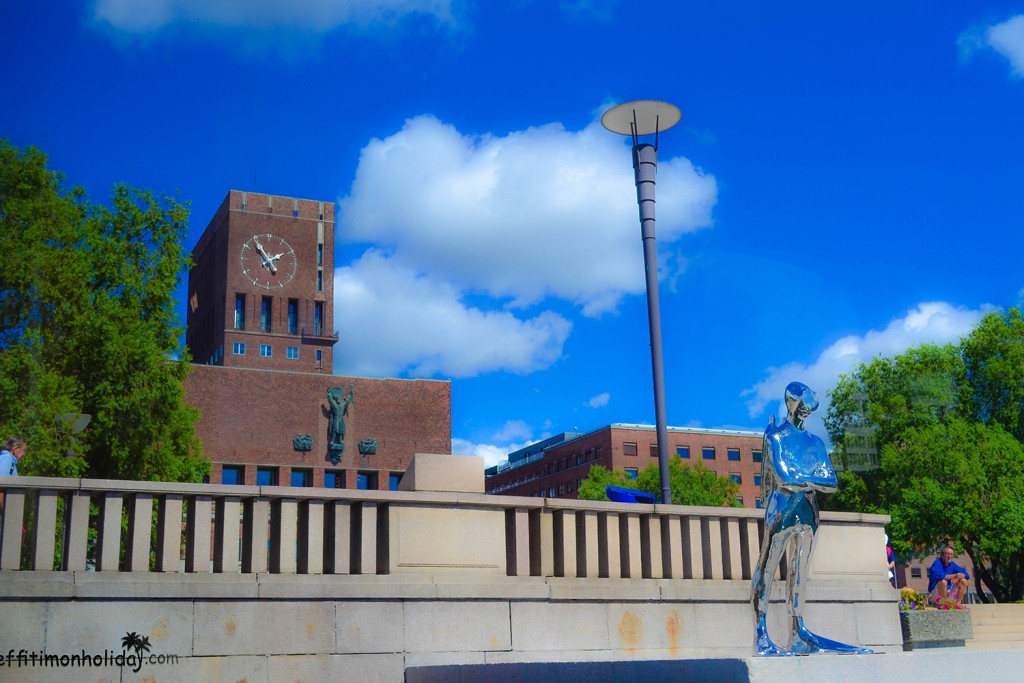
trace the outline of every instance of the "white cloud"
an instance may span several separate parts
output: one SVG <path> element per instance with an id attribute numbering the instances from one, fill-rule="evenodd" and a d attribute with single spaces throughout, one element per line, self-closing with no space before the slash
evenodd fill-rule
<path id="1" fill-rule="evenodd" d="M 943 344 L 956 341 L 969 332 L 991 307 L 985 305 L 979 310 L 972 310 L 942 302 L 927 302 L 919 305 L 900 318 L 893 319 L 883 331 L 872 330 L 861 336 L 850 335 L 835 342 L 821 353 L 815 361 L 809 364 L 794 361 L 778 368 L 768 368 L 768 377 L 741 393 L 746 399 L 750 417 L 759 417 L 770 405 L 778 416 L 785 417 L 785 410 L 782 398 L 786 385 L 793 381 L 800 381 L 808 385 L 818 394 L 822 404 L 809 421 L 809 430 L 825 437 L 822 420 L 828 409 L 827 392 L 835 386 L 839 375 L 851 371 L 859 362 L 868 362 L 875 357 L 896 355 L 909 347 L 927 343 Z"/>
<path id="2" fill-rule="evenodd" d="M 502 370 L 517 373 L 527 373 L 548 367 L 561 356 L 563 345 L 571 329 L 571 323 L 553 312 L 543 312 L 524 321 L 505 311 L 486 311 L 467 305 L 458 290 L 442 281 L 416 273 L 388 259 L 379 250 L 371 249 L 350 266 L 337 269 L 335 275 L 335 305 L 336 327 L 345 331 L 344 340 L 335 359 L 335 373 L 365 376 L 395 376 L 406 372 L 412 376 L 470 377 L 480 373 Z"/>
<path id="3" fill-rule="evenodd" d="M 465 290 L 511 301 L 512 307 L 525 307 L 554 296 L 580 306 L 584 314 L 595 315 L 614 309 L 623 296 L 642 292 L 644 285 L 641 242 L 629 150 L 621 137 L 608 133 L 595 121 L 581 131 L 568 131 L 558 123 L 497 135 L 468 135 L 428 115 L 409 119 L 401 130 L 383 139 L 375 139 L 365 146 L 349 195 L 340 199 L 339 240 L 370 242 L 389 248 L 388 263 Z M 714 178 L 695 168 L 685 157 L 663 159 L 659 165 L 657 223 L 659 245 L 667 246 L 687 232 L 709 225 L 717 191 Z"/>
<path id="4" fill-rule="evenodd" d="M 526 440 L 532 439 L 532 429 L 523 420 L 508 420 L 502 428 L 495 434 L 493 438 L 498 441 Z"/>
<path id="5" fill-rule="evenodd" d="M 990 47 L 1009 61 L 1013 71 L 1018 78 L 1024 76 L 1024 15 L 1018 15 L 1000 24 L 989 27 L 986 32 L 986 42 Z"/>
<path id="6" fill-rule="evenodd" d="M 591 408 L 599 408 L 608 405 L 610 398 L 610 393 L 604 392 L 589 399 L 585 404 L 587 406 Z"/>
<path id="7" fill-rule="evenodd" d="M 484 457 L 485 467 L 491 467 L 499 464 L 505 461 L 509 452 L 517 450 L 523 446 L 516 446 L 512 448 L 490 444 L 475 444 L 467 440 L 458 438 L 452 438 L 452 455 L 462 455 L 479 456 Z"/>
<path id="8" fill-rule="evenodd" d="M 959 36 L 957 42 L 960 53 L 961 61 L 969 61 L 976 53 L 990 49 L 1007 59 L 1011 67 L 1011 74 L 1018 78 L 1024 77 L 1024 15 L 1017 15 L 1000 24 L 971 26 Z"/>
<path id="9" fill-rule="evenodd" d="M 486 468 L 505 462 L 509 453 L 517 451 L 540 440 L 552 436 L 546 431 L 536 438 L 533 437 L 532 429 L 524 422 L 520 420 L 510 420 L 490 439 L 495 443 L 474 443 L 466 439 L 452 438 L 452 453 L 456 455 L 475 455 L 484 457 Z"/>
<path id="10" fill-rule="evenodd" d="M 260 28 L 288 26 L 321 33 L 329 31 L 345 24 L 391 23 L 408 15 L 417 14 L 432 16 L 442 23 L 453 24 L 452 0 L 292 0 L 285 2 L 262 0 L 95 0 L 93 17 L 120 30 L 132 33 L 144 33 L 158 30 L 177 21 L 229 27 L 251 27 Z"/>

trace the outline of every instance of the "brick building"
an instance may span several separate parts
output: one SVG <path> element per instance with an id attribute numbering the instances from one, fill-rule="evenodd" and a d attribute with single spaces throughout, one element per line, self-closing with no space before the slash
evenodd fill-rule
<path id="1" fill-rule="evenodd" d="M 226 483 L 384 489 L 394 488 L 415 453 L 450 453 L 451 441 L 450 383 L 444 381 L 354 378 L 333 376 L 320 373 L 301 373 L 196 365 L 185 384 L 187 400 L 202 411 L 196 431 L 214 465 L 211 482 Z M 346 419 L 345 449 L 337 466 L 329 461 L 326 447 L 329 413 L 326 393 L 328 388 L 339 385 L 347 394 L 350 383 L 354 392 Z M 307 451 L 294 447 L 296 436 L 312 435 L 312 449 Z M 378 444 L 374 453 L 364 453 L 359 443 L 374 438 Z"/>
<path id="2" fill-rule="evenodd" d="M 295 371 L 330 372 L 333 366 L 333 348 L 339 337 L 333 327 L 334 203 L 230 191 L 191 253 L 194 265 L 189 274 L 186 341 L 194 361 L 201 364 Z"/>
<path id="3" fill-rule="evenodd" d="M 185 384 L 186 401 L 202 411 L 196 431 L 213 466 L 210 479 L 214 483 L 393 489 L 416 453 L 451 453 L 451 391 L 447 381 L 358 378 L 332 376 L 334 346 L 340 337 L 333 327 L 334 203 L 242 192 L 230 191 L 191 253 L 194 264 L 189 274 L 186 341 L 195 364 Z M 326 393 L 335 386 L 353 399 L 345 407 L 343 448 L 328 448 L 331 408 Z"/>
<path id="4" fill-rule="evenodd" d="M 508 462 L 488 469 L 486 473 L 486 492 L 492 494 L 568 498 L 576 498 L 578 489 L 593 465 L 626 472 L 631 477 L 651 463 L 657 463 L 658 449 L 655 426 L 647 425 L 611 424 L 586 433 L 564 433 L 536 443 L 509 455 Z M 756 507 L 760 488 L 763 432 L 668 427 L 669 444 L 674 455 L 689 463 L 700 460 L 719 475 L 730 477 L 740 485 L 739 501 L 746 507 Z"/>

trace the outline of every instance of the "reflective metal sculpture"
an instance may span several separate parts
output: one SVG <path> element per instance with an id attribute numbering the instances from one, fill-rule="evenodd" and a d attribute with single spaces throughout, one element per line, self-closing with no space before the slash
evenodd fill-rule
<path id="1" fill-rule="evenodd" d="M 870 650 L 837 642 L 815 634 L 805 628 L 803 621 L 803 595 L 819 520 L 816 491 L 834 492 L 839 484 L 823 441 L 805 430 L 805 421 L 819 405 L 817 397 L 810 388 L 798 381 L 787 385 L 785 396 L 788 419 L 777 427 L 773 415 L 764 431 L 761 499 L 766 509 L 765 532 L 758 563 L 753 575 L 752 605 L 755 618 L 755 654 L 759 656 L 790 656 L 825 652 L 838 653 L 870 653 Z M 791 625 L 790 641 L 785 649 L 777 645 L 769 638 L 766 616 L 771 587 L 785 552 L 787 560 L 787 592 Z"/>

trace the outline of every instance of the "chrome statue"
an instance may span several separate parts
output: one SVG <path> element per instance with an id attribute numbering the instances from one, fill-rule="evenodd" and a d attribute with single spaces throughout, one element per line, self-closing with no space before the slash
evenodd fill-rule
<path id="1" fill-rule="evenodd" d="M 792 382 L 785 389 L 785 400 L 788 416 L 786 421 L 776 427 L 774 414 L 764 432 L 761 499 L 766 509 L 764 536 L 758 563 L 753 575 L 752 605 L 755 618 L 755 654 L 759 656 L 788 656 L 827 652 L 834 653 L 871 653 L 867 649 L 836 642 L 813 633 L 804 627 L 802 591 L 805 587 L 819 519 L 816 491 L 834 492 L 839 484 L 823 441 L 805 430 L 805 421 L 820 404 L 811 388 L 799 382 Z M 791 624 L 790 642 L 786 649 L 777 645 L 769 638 L 766 615 L 772 584 L 785 552 L 787 559 L 787 591 Z"/>

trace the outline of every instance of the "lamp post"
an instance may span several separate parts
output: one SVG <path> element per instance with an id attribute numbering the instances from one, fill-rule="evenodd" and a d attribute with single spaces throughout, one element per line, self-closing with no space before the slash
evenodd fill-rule
<path id="1" fill-rule="evenodd" d="M 655 191 L 657 164 L 657 150 L 659 133 L 677 124 L 681 118 L 680 109 L 668 103 L 650 100 L 642 100 L 617 105 L 604 113 L 600 121 L 607 130 L 622 135 L 629 135 L 633 141 L 632 154 L 644 257 L 649 324 L 660 481 L 662 493 L 662 504 L 672 503 L 664 391 L 664 375 L 657 273 L 655 229 Z M 654 135 L 654 144 L 640 143 L 640 137 Z"/>

